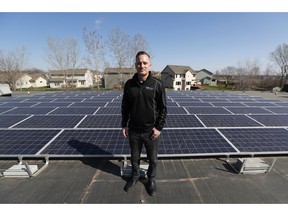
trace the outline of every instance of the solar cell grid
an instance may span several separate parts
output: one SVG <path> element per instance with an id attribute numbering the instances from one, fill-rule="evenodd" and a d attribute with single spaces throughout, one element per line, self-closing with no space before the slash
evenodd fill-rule
<path id="1" fill-rule="evenodd" d="M 119 106 L 115 107 L 100 107 L 95 114 L 119 114 L 120 116 L 121 112 L 121 107 Z"/>
<path id="2" fill-rule="evenodd" d="M 221 107 L 185 107 L 186 109 L 189 113 L 190 114 L 231 114 L 230 112 L 225 109 Z"/>
<path id="3" fill-rule="evenodd" d="M 73 103 L 68 107 L 99 107 L 104 106 L 108 103 L 104 102 L 99 102 L 95 101 L 93 102 L 77 102 Z"/>
<path id="4" fill-rule="evenodd" d="M 167 109 L 167 115 L 174 114 L 188 114 L 184 108 L 182 107 L 174 107 L 168 106 Z"/>
<path id="5" fill-rule="evenodd" d="M 83 115 L 92 115 L 97 111 L 97 107 L 94 108 L 90 107 L 80 107 L 82 108 L 74 107 L 61 107 L 54 109 L 51 113 L 50 111 L 49 115 Z"/>
<path id="6" fill-rule="evenodd" d="M 31 118 L 27 119 L 16 125 L 12 128 L 72 128 L 76 126 L 84 116 L 67 115 L 63 116 L 55 115 L 54 116 L 50 115 L 47 115 L 43 116 L 32 116 Z"/>
<path id="7" fill-rule="evenodd" d="M 227 109 L 231 112 L 235 114 L 268 114 L 270 113 L 271 115 L 271 112 L 267 110 L 260 107 L 227 107 Z"/>
<path id="8" fill-rule="evenodd" d="M 32 107 L 55 107 L 53 108 L 60 107 L 67 107 L 72 104 L 74 103 L 71 102 L 42 102 L 38 103 Z"/>
<path id="9" fill-rule="evenodd" d="M 240 152 L 266 153 L 276 153 L 283 152 L 283 153 L 288 151 L 288 131 L 284 129 L 280 128 L 257 128 L 253 129 L 219 129 L 219 131 L 225 135 L 231 142 Z"/>
<path id="10" fill-rule="evenodd" d="M 42 148 L 60 131 L 58 130 L 0 130 L 0 155 L 33 155 L 35 154 Z"/>
<path id="11" fill-rule="evenodd" d="M 199 127 L 203 127 L 203 126 L 199 120 L 193 115 L 167 115 L 165 127 L 168 128 L 179 128 L 177 127 L 184 128 Z"/>
<path id="12" fill-rule="evenodd" d="M 279 114 L 288 114 L 288 107 L 270 107 L 265 109 L 267 110 L 274 113 Z"/>
<path id="13" fill-rule="evenodd" d="M 262 126 L 248 117 L 244 115 L 199 115 L 198 118 L 203 122 L 206 127 L 253 127 L 253 126 L 257 127 Z"/>
<path id="14" fill-rule="evenodd" d="M 114 155 L 130 155 L 130 150 L 128 140 L 123 137 L 120 130 L 65 130 L 54 140 L 49 144 L 49 146 L 42 151 L 41 154 L 58 155 L 63 155 L 67 156 L 72 155 L 76 156 L 91 155 L 97 155 L 101 156 L 110 155 L 110 156 Z"/>
<path id="15" fill-rule="evenodd" d="M 27 119 L 27 116 L 23 116 L 22 114 L 22 116 L 18 115 L 17 116 L 13 115 L 0 115 L 0 128 L 8 128 L 21 121 L 25 119 L 26 117 Z"/>
<path id="16" fill-rule="evenodd" d="M 288 127 L 288 115 L 251 115 L 251 119 L 252 118 L 256 120 L 266 126 L 283 126 Z"/>
<path id="17" fill-rule="evenodd" d="M 121 116 L 119 115 L 97 115 L 93 116 L 90 116 L 85 118 L 77 127 L 80 128 L 121 128 Z"/>
<path id="18" fill-rule="evenodd" d="M 39 108 L 31 107 L 28 108 L 24 107 L 17 107 L 17 108 L 9 110 L 8 112 L 5 112 L 5 114 L 18 114 L 22 115 L 23 114 L 27 115 L 36 114 L 46 114 L 53 110 L 55 108 L 43 107 L 37 107 Z"/>
<path id="19" fill-rule="evenodd" d="M 161 143 L 164 143 L 159 146 L 159 154 L 163 156 L 164 155 L 175 155 L 180 154 L 184 155 L 205 154 L 224 154 L 228 152 L 231 153 L 236 153 L 236 151 L 217 131 L 213 129 L 183 129 L 179 130 L 175 129 L 176 130 L 163 130 L 161 137 Z"/>

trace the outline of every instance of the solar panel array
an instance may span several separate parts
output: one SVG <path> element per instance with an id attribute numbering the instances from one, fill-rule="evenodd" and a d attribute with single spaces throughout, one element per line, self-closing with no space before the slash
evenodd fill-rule
<path id="1" fill-rule="evenodd" d="M 10 97 L 0 98 L 0 157 L 42 157 L 121 157 L 130 156 L 130 150 L 127 138 L 123 137 L 121 133 L 121 111 L 122 91 L 63 91 L 38 94 L 32 96 Z M 164 157 L 207 156 L 259 154 L 288 154 L 288 103 L 278 100 L 233 93 L 214 91 L 167 91 L 167 104 L 168 112 L 166 125 L 160 137 L 159 156 Z"/>

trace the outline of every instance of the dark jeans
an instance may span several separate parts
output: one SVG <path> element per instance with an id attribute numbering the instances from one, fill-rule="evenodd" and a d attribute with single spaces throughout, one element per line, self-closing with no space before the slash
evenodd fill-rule
<path id="1" fill-rule="evenodd" d="M 146 150 L 147 158 L 149 162 L 149 165 L 147 173 L 147 177 L 152 180 L 155 179 L 156 175 L 157 166 L 158 160 L 158 155 L 157 157 L 158 152 L 159 138 L 154 140 L 151 139 L 152 131 L 143 133 L 129 130 L 129 142 L 131 149 L 131 156 L 132 174 L 132 178 L 135 180 L 139 179 L 140 175 L 139 171 L 140 169 L 140 157 L 142 149 L 144 144 Z"/>

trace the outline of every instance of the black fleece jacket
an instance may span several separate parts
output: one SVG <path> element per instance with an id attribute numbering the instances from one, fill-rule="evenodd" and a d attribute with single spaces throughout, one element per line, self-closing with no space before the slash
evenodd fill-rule
<path id="1" fill-rule="evenodd" d="M 166 99 L 166 94 L 165 89 L 161 80 L 155 78 L 151 75 L 150 71 L 147 79 L 142 83 L 139 82 L 137 72 L 131 79 L 126 82 L 124 88 L 124 92 L 122 102 L 122 128 L 127 127 L 127 123 L 130 130 L 145 132 L 151 131 L 153 127 L 160 131 L 163 129 L 166 117 L 167 112 Z"/>

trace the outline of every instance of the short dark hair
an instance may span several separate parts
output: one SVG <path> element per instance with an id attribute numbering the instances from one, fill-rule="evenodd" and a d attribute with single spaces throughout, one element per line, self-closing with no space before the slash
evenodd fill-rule
<path id="1" fill-rule="evenodd" d="M 136 61 L 137 59 L 140 55 L 145 55 L 149 57 L 150 60 L 150 56 L 147 52 L 143 51 L 139 51 L 136 55 Z"/>

